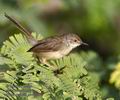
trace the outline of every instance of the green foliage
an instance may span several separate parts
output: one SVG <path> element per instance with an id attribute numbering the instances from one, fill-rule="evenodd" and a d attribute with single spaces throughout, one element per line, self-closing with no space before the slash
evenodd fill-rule
<path id="1" fill-rule="evenodd" d="M 36 59 L 33 57 L 31 52 L 26 52 L 30 47 L 30 46 L 26 40 L 21 34 L 16 34 L 18 35 L 11 36 L 8 41 L 7 39 L 4 43 L 4 44 L 1 49 L 0 54 L 0 63 L 1 67 L 7 66 L 7 67 L 6 71 L 0 72 L 3 76 L 0 85 L 0 97 L 4 99 L 11 100 L 32 100 L 81 100 L 85 99 L 94 100 L 102 100 L 102 97 L 99 86 L 98 87 L 99 79 L 95 73 L 90 73 L 86 70 L 85 66 L 87 66 L 87 60 L 84 60 L 80 53 L 69 54 L 71 55 L 65 57 L 58 60 L 50 61 L 49 63 L 54 66 L 58 70 L 53 71 L 50 67 L 43 64 L 38 64 Z"/>
<path id="2" fill-rule="evenodd" d="M 83 52 L 76 54 L 81 59 L 83 59 L 84 64 L 79 66 L 83 66 L 85 63 L 85 67 L 83 69 L 87 70 L 87 75 L 96 78 L 96 83 L 100 83 L 100 89 L 104 99 L 110 96 L 115 98 L 115 100 L 119 100 L 119 79 L 119 69 L 117 68 L 113 71 L 116 63 L 117 57 L 120 53 L 120 38 L 119 34 L 120 30 L 119 25 L 120 27 L 120 0 L 0 0 L 0 38 L 0 45 L 13 33 L 18 33 L 18 29 L 8 20 L 4 16 L 5 12 L 19 21 L 24 26 L 28 29 L 36 32 L 41 34 L 46 37 L 55 33 L 59 34 L 60 33 L 68 33 L 70 32 L 80 34 L 83 41 L 89 44 L 88 48 L 83 46 L 82 50 L 83 49 L 95 50 L 97 52 Z M 25 72 L 35 64 L 30 62 L 35 62 L 36 64 L 36 59 L 32 57 L 32 53 L 26 53 L 30 46 L 25 39 L 24 41 L 22 34 L 20 39 L 16 39 L 20 42 L 15 42 L 13 40 L 9 39 L 11 42 L 7 44 L 6 42 L 4 45 L 5 47 L 0 48 L 3 49 L 2 54 L 0 52 L 0 80 L 1 84 L 5 82 L 4 77 L 4 73 L 10 73 L 11 70 L 20 73 L 25 73 L 20 71 L 25 68 Z M 51 64 L 55 64 L 55 67 L 62 68 L 62 64 L 66 63 L 67 67 L 63 71 L 69 68 L 67 62 L 61 59 L 57 61 L 50 61 Z M 23 83 L 26 85 L 19 86 L 23 89 L 19 92 L 25 94 L 23 91 L 29 91 L 28 98 L 33 100 L 34 96 L 32 94 L 29 89 L 25 88 L 27 83 Z M 19 49 L 19 45 L 16 43 L 19 43 L 25 47 Z M 74 54 L 71 54 L 63 59 L 73 56 Z M 35 88 L 34 87 L 35 91 L 40 91 Z M 10 55 L 6 53 L 10 51 Z M 76 63 L 68 63 L 72 65 Z M 28 75 L 24 81 L 26 82 Z M 78 63 L 75 56 L 75 61 Z M 114 85 L 109 84 L 114 82 Z M 49 68 L 42 65 L 45 68 Z M 38 85 L 34 86 L 38 88 Z M 113 72 L 111 75 L 111 70 Z M 110 77 L 110 82 L 108 81 Z M 12 47 L 8 45 L 12 45 Z M 77 72 L 75 76 L 78 74 Z M 59 94 L 59 96 L 61 95 L 63 94 Z M 25 97 L 22 98 L 26 99 Z M 58 65 L 61 64 L 61 66 Z M 66 94 L 66 92 L 63 93 Z M 35 71 L 37 74 L 36 70 Z M 6 85 L 1 85 L 4 86 Z"/>

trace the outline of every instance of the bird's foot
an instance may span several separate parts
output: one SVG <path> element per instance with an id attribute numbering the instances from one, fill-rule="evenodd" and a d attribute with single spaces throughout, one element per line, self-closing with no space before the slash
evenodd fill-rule
<path id="1" fill-rule="evenodd" d="M 58 74 L 63 74 L 63 70 L 65 69 L 65 65 L 64 67 L 58 68 L 57 69 L 53 71 L 56 77 Z"/>

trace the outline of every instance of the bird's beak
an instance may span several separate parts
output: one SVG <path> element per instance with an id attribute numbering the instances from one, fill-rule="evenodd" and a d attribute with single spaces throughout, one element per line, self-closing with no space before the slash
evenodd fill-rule
<path id="1" fill-rule="evenodd" d="M 82 42 L 82 45 L 84 45 L 88 46 L 88 44 L 84 42 Z"/>

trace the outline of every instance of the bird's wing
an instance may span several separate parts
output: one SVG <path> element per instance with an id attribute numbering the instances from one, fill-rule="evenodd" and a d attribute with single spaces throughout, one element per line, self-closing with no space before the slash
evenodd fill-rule
<path id="1" fill-rule="evenodd" d="M 36 53 L 43 52 L 50 52 L 57 51 L 62 48 L 62 44 L 63 42 L 61 38 L 54 37 L 56 38 L 50 37 L 52 38 L 49 38 L 42 40 L 39 41 L 38 44 L 34 45 L 33 47 L 28 50 L 28 52 L 31 51 Z"/>

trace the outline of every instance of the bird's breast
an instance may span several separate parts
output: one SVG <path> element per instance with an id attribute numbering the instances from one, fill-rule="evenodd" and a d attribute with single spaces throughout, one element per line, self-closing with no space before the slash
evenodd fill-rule
<path id="1" fill-rule="evenodd" d="M 53 51 L 55 52 L 41 52 L 38 54 L 35 55 L 39 55 L 40 58 L 44 58 L 48 60 L 51 59 L 58 59 L 64 56 L 58 51 Z"/>
<path id="2" fill-rule="evenodd" d="M 68 54 L 71 50 L 72 49 L 66 49 L 57 51 L 49 52 L 41 52 L 38 54 L 36 54 L 40 56 L 39 57 L 47 59 L 47 60 L 52 59 L 58 59 L 63 57 Z"/>

